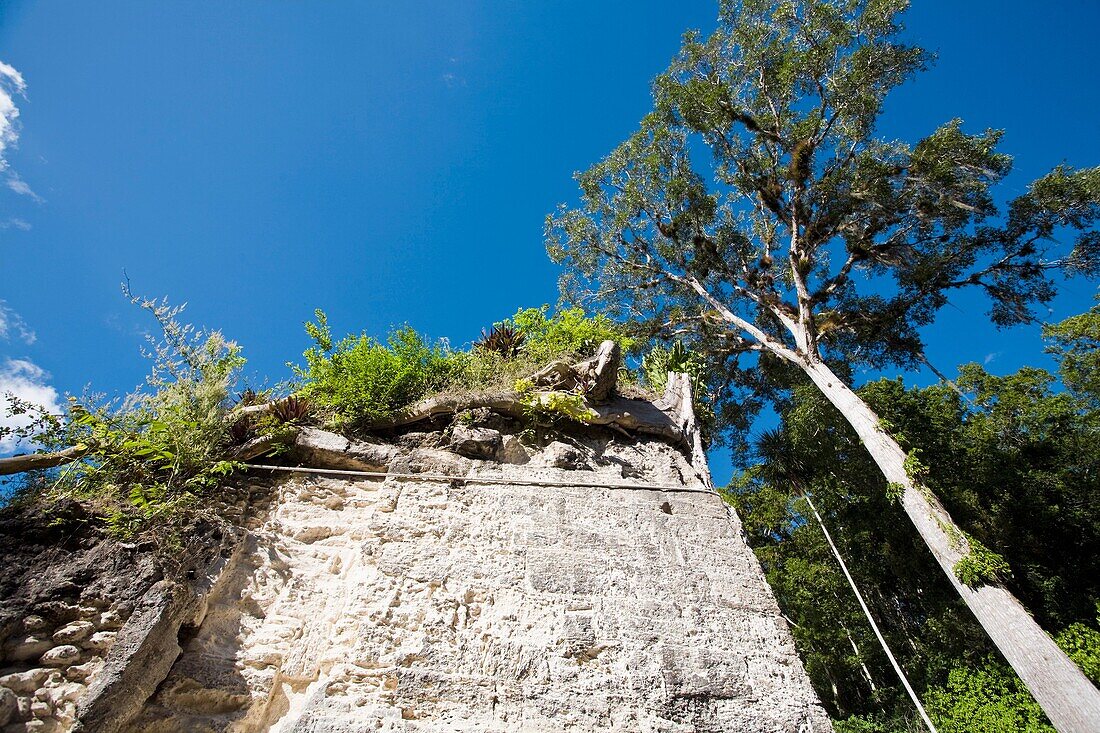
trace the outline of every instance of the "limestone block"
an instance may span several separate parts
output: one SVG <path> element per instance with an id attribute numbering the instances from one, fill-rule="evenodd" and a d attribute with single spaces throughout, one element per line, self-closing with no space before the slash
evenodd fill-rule
<path id="1" fill-rule="evenodd" d="M 0 677 L 0 687 L 9 689 L 17 693 L 30 693 L 42 686 L 52 670 L 44 668 L 34 668 L 21 672 L 11 673 Z"/>
<path id="2" fill-rule="evenodd" d="M 95 626 L 89 621 L 76 621 L 68 624 L 55 631 L 52 637 L 53 641 L 58 644 L 73 644 L 81 642 L 91 636 L 95 631 Z"/>
<path id="3" fill-rule="evenodd" d="M 452 432 L 451 447 L 454 451 L 466 457 L 478 459 L 494 459 L 504 446 L 500 431 L 485 428 L 456 424 Z"/>
<path id="4" fill-rule="evenodd" d="M 81 653 L 80 649 L 73 645 L 61 645 L 51 649 L 41 656 L 39 662 L 45 666 L 60 667 L 68 666 L 80 660 Z"/>
<path id="5" fill-rule="evenodd" d="M 103 651 L 110 648 L 117 636 L 117 632 L 111 631 L 101 631 L 93 633 L 84 643 L 83 646 L 88 649 L 99 651 Z"/>
<path id="6" fill-rule="evenodd" d="M 829 731 L 829 721 L 813 694 L 782 619 L 734 514 L 713 494 L 531 486 L 530 479 L 591 484 L 599 475 L 657 485 L 698 485 L 691 466 L 677 448 L 660 442 L 557 441 L 524 454 L 522 462 L 472 461 L 429 447 L 433 440 L 421 436 L 396 451 L 390 470 L 462 472 L 470 481 L 349 480 L 312 476 L 291 478 L 278 488 L 269 520 L 257 530 L 220 592 L 208 600 L 208 613 L 159 690 L 127 730 L 391 731 L 395 733 L 634 732 L 664 733 Z M 515 481 L 505 485 L 477 483 L 486 475 Z"/>
<path id="7" fill-rule="evenodd" d="M 18 710 L 18 701 L 16 696 L 12 690 L 0 686 L 0 727 L 6 725 L 15 717 Z"/>

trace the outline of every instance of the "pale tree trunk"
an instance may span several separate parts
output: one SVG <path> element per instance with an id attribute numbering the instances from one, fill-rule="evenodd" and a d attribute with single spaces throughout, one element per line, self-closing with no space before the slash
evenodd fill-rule
<path id="1" fill-rule="evenodd" d="M 863 675 L 869 686 L 872 693 L 876 692 L 877 688 L 870 673 L 868 668 L 863 660 L 861 652 L 849 629 L 841 622 L 841 627 L 853 650 L 856 659 L 861 669 Z"/>
<path id="2" fill-rule="evenodd" d="M 849 422 L 888 481 L 904 487 L 901 499 L 902 507 L 954 587 L 972 611 L 995 644 L 1031 692 L 1058 731 L 1062 733 L 1094 733 L 1100 729 L 1100 692 L 1074 663 L 1041 628 L 1013 595 L 1000 584 L 989 584 L 974 588 L 965 585 L 955 575 L 953 566 L 969 552 L 966 539 L 941 504 L 926 490 L 922 491 L 907 474 L 904 465 L 906 454 L 895 440 L 882 429 L 878 417 L 866 403 L 822 362 L 815 360 L 798 364 L 826 397 Z"/>

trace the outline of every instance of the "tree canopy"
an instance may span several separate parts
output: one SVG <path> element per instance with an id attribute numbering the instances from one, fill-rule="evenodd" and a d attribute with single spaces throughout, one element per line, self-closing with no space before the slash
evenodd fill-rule
<path id="1" fill-rule="evenodd" d="M 547 218 L 547 252 L 565 268 L 561 283 L 564 298 L 638 322 L 644 336 L 683 340 L 708 359 L 720 424 L 734 427 L 761 400 L 808 378 L 854 430 L 906 514 L 952 584 L 1057 727 L 1083 731 L 1100 712 L 1100 695 L 1007 588 L 996 554 L 962 531 L 928 484 L 917 446 L 907 446 L 849 384 L 852 364 L 913 366 L 924 357 L 920 334 L 955 290 L 978 287 L 989 297 L 989 319 L 999 327 L 1030 321 L 1033 308 L 1054 298 L 1056 272 L 1095 274 L 1100 266 L 1100 168 L 1080 170 L 1061 164 L 1003 205 L 996 189 L 1012 169 L 998 130 L 971 131 L 954 118 L 912 143 L 885 139 L 876 129 L 887 95 L 929 64 L 930 54 L 903 41 L 901 18 L 907 0 L 726 0 L 720 4 L 719 28 L 707 39 L 689 32 L 676 59 L 653 83 L 654 106 L 637 131 L 602 161 L 578 176 L 583 202 Z"/>
<path id="2" fill-rule="evenodd" d="M 878 620 L 941 730 L 1050 730 L 1034 701 L 995 652 L 904 520 L 903 513 L 847 422 L 816 390 L 804 387 L 782 407 L 782 424 L 757 442 L 757 463 L 728 490 L 784 612 L 795 624 L 793 631 L 813 683 L 832 714 L 843 721 L 857 715 L 872 730 L 904 730 L 913 708 L 903 696 L 801 496 L 809 490 Z M 1100 413 L 1091 396 L 1045 370 L 1027 367 L 1006 376 L 994 376 L 975 363 L 963 366 L 957 385 L 965 399 L 947 385 L 908 389 L 900 380 L 878 380 L 862 387 L 860 393 L 908 444 L 920 445 L 928 482 L 964 530 L 1005 559 L 1005 582 L 1094 681 L 1100 681 L 1100 633 L 1097 603 L 1100 599 L 1100 451 L 1095 440 Z M 1058 371 L 1088 383 L 1100 368 L 1088 335 L 1100 320 L 1100 311 L 1095 309 L 1047 328 L 1048 341 L 1062 350 Z"/>
<path id="3" fill-rule="evenodd" d="M 913 365 L 923 352 L 919 329 L 929 324 L 953 291 L 972 286 L 989 295 L 991 320 L 1000 326 L 1030 320 L 1032 306 L 1048 302 L 1054 294 L 1053 271 L 1095 273 L 1100 235 L 1091 227 L 1100 210 L 1100 169 L 1077 170 L 1060 165 L 1001 207 L 996 188 L 1012 168 L 1011 158 L 1000 150 L 1001 130 L 970 130 L 953 118 L 914 143 L 882 139 L 875 128 L 887 94 L 927 66 L 931 54 L 902 41 L 899 16 L 909 4 L 903 0 L 744 1 L 722 3 L 719 27 L 709 39 L 688 32 L 679 55 L 653 85 L 654 107 L 634 133 L 605 159 L 578 176 L 583 204 L 548 217 L 547 243 L 552 259 L 566 266 L 561 283 L 565 297 L 644 324 L 646 334 L 687 339 L 711 358 L 725 395 L 743 403 L 738 386 L 758 394 L 765 385 L 744 370 L 743 354 L 763 352 L 790 362 L 821 356 L 834 364 Z"/>

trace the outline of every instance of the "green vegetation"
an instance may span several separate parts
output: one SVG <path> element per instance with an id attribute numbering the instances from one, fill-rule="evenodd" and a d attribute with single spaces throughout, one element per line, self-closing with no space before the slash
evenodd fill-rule
<path id="1" fill-rule="evenodd" d="M 635 339 L 629 335 L 622 324 L 614 322 L 603 314 L 589 315 L 577 307 L 560 309 L 551 316 L 547 305 L 538 308 L 521 309 L 506 323 L 513 326 L 526 336 L 524 351 L 528 357 L 540 366 L 554 359 L 568 356 L 581 357 L 591 356 L 602 341 L 609 340 L 617 341 L 624 353 L 630 353 L 636 345 Z"/>
<path id="2" fill-rule="evenodd" d="M 1054 297 L 1059 275 L 1100 273 L 1100 168 L 1076 169 L 1060 164 L 1027 186 L 1005 191 L 1013 160 L 1001 148 L 1001 130 L 969 130 L 947 110 L 943 124 L 910 141 L 883 138 L 878 122 L 890 95 L 928 66 L 933 55 L 907 41 L 902 23 L 908 0 L 731 0 L 720 2 L 717 28 L 707 37 L 687 32 L 679 54 L 653 84 L 653 105 L 632 134 L 578 178 L 580 201 L 554 211 L 545 224 L 548 255 L 563 267 L 562 297 L 635 323 L 639 333 L 682 342 L 704 357 L 718 381 L 712 395 L 722 436 L 743 427 L 745 414 L 807 379 L 843 410 L 842 418 L 869 437 L 870 399 L 851 388 L 858 368 L 917 367 L 924 358 L 923 332 L 958 289 L 978 291 L 988 299 L 990 322 L 1005 327 L 1032 322 Z M 1010 594 L 961 595 L 1030 680 L 1065 678 L 1066 684 L 1038 686 L 1048 712 L 1075 721 L 1081 696 L 1096 697 L 1065 658 L 1027 654 L 1027 644 L 1041 630 Z M 962 537 L 946 516 L 931 519 L 925 502 L 901 502 L 902 513 L 930 550 L 942 553 L 941 533 Z M 884 496 L 886 488 L 869 474 L 893 466 L 898 444 L 888 437 L 856 444 L 854 455 Z M 932 474 L 933 451 L 914 430 L 905 429 Z"/>
<path id="3" fill-rule="evenodd" d="M 304 353 L 305 367 L 294 369 L 301 382 L 298 392 L 320 406 L 331 408 L 340 422 L 370 422 L 389 416 L 432 391 L 440 389 L 448 382 L 455 365 L 441 345 L 432 345 L 410 327 L 403 327 L 391 334 L 385 344 L 365 335 L 348 336 L 334 343 L 324 312 L 318 310 L 316 323 L 307 323 L 306 330 L 316 343 Z"/>
<path id="4" fill-rule="evenodd" d="M 678 372 L 687 374 L 692 380 L 693 394 L 702 396 L 706 391 L 706 364 L 701 356 L 687 349 L 682 343 L 677 341 L 670 349 L 658 344 L 642 359 L 641 370 L 645 380 L 657 393 L 663 393 L 666 385 L 669 372 Z"/>
<path id="5" fill-rule="evenodd" d="M 323 311 L 305 329 L 314 343 L 304 354 L 305 366 L 296 367 L 292 394 L 276 400 L 270 394 L 244 390 L 235 405 L 232 396 L 245 362 L 239 347 L 216 331 L 199 330 L 178 320 L 183 309 L 160 302 L 130 298 L 154 317 L 162 332 L 160 339 L 150 339 L 151 373 L 145 386 L 120 402 L 104 402 L 92 396 L 70 400 L 65 415 L 49 415 L 33 405 L 15 402 L 10 411 L 32 417 L 26 428 L 2 428 L 1 436 L 33 437 L 47 450 L 80 446 L 84 457 L 39 477 L 23 478 L 23 498 L 48 501 L 71 497 L 88 503 L 120 536 L 171 523 L 210 508 L 240 464 L 230 459 L 237 447 L 254 438 L 279 435 L 296 425 L 320 421 L 333 427 L 355 429 L 389 417 L 430 394 L 508 391 L 551 359 L 589 357 L 601 341 L 613 338 L 628 350 L 634 343 L 621 327 L 600 316 L 590 317 L 575 307 L 550 315 L 548 307 L 519 310 L 468 350 L 455 350 L 429 340 L 408 326 L 395 330 L 383 343 L 363 334 L 335 341 Z M 539 393 L 532 387 L 523 391 L 532 423 L 563 421 L 587 422 L 593 415 L 581 395 L 561 392 Z M 233 412 L 234 408 L 267 404 L 266 410 Z"/>
<path id="6" fill-rule="evenodd" d="M 907 523 L 897 503 L 901 487 L 885 482 L 843 417 L 812 386 L 796 386 L 781 403 L 782 425 L 759 440 L 756 461 L 727 489 L 785 614 L 795 623 L 793 633 L 811 679 L 841 731 L 896 733 L 913 730 L 914 714 L 800 495 L 808 489 L 889 641 L 941 731 L 1053 730 L 1014 672 L 999 657 Z M 972 585 L 999 580 L 1055 635 L 1056 641 L 1094 682 L 1100 681 L 1100 514 L 1100 444 L 1096 442 L 1100 413 L 1091 385 L 1097 382 L 1097 344 L 1089 335 L 1100 322 L 1100 310 L 1095 309 L 1044 330 L 1057 345 L 1058 374 L 1074 376 L 1064 381 L 1046 370 L 1028 367 L 999 377 L 974 364 L 962 366 L 957 384 L 965 398 L 946 385 L 907 389 L 900 380 L 878 380 L 858 390 L 893 436 L 923 447 L 919 456 L 907 462 L 963 528 L 972 551 L 954 568 L 962 581 Z M 865 664 L 877 688 L 873 692 L 862 670 Z"/>
<path id="7" fill-rule="evenodd" d="M 553 359 L 590 357 L 603 340 L 616 340 L 625 351 L 635 346 L 622 327 L 601 316 L 587 316 L 578 308 L 569 308 L 550 315 L 548 305 L 540 308 L 520 309 L 512 318 L 497 324 L 468 350 L 454 350 L 441 343 L 432 343 L 407 325 L 393 332 L 384 344 L 363 333 L 334 341 L 324 313 L 317 310 L 315 322 L 306 323 L 306 329 L 315 344 L 304 353 L 305 365 L 294 369 L 299 382 L 298 393 L 320 407 L 332 424 L 354 428 L 384 419 L 430 395 L 512 390 L 517 379 L 526 378 Z M 563 395 L 552 404 L 531 405 L 533 410 L 561 414 L 582 421 L 587 413 L 580 398 L 571 400 Z"/>
<path id="8" fill-rule="evenodd" d="M 105 402 L 90 395 L 79 401 L 71 397 L 64 416 L 41 415 L 24 433 L 37 433 L 37 440 L 47 448 L 84 447 L 87 451 L 83 459 L 60 468 L 43 488 L 45 501 L 71 497 L 85 501 L 107 521 L 112 531 L 125 536 L 153 524 L 164 524 L 178 518 L 183 510 L 199 508 L 199 498 L 209 498 L 238 467 L 224 458 L 231 440 L 226 421 L 232 390 L 245 361 L 238 346 L 215 331 L 198 330 L 177 320 L 183 307 L 169 307 L 167 303 L 130 298 L 155 318 L 163 335 L 158 339 L 149 338 L 151 370 L 145 386 L 118 403 Z"/>
<path id="9" fill-rule="evenodd" d="M 1011 731 L 1023 733 L 1055 733 L 1042 711 L 1017 676 L 1005 665 L 990 657 L 974 668 L 955 668 L 950 671 L 946 685 L 930 688 L 925 695 L 926 707 L 941 733 L 974 733 L 978 731 Z"/>
<path id="10" fill-rule="evenodd" d="M 967 554 L 958 561 L 953 568 L 953 572 L 962 583 L 973 588 L 982 585 L 1006 580 L 1011 574 L 1011 568 L 1002 556 L 992 551 L 971 535 L 966 537 L 969 548 Z"/>
<path id="11" fill-rule="evenodd" d="M 583 395 L 558 391 L 538 392 L 531 380 L 521 379 L 515 382 L 515 390 L 519 395 L 528 419 L 536 426 L 554 425 L 563 420 L 584 423 L 590 422 L 599 415 L 587 405 Z"/>

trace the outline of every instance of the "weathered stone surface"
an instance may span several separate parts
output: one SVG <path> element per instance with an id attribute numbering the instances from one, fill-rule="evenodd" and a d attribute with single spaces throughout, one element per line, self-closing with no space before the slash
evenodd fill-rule
<path id="1" fill-rule="evenodd" d="M 52 638 L 55 643 L 60 644 L 72 644 L 80 642 L 91 636 L 95 631 L 95 625 L 88 621 L 76 621 L 66 625 L 54 632 Z"/>
<path id="2" fill-rule="evenodd" d="M 0 687 L 0 726 L 7 725 L 15 716 L 18 711 L 18 701 L 16 696 L 11 690 Z"/>
<path id="3" fill-rule="evenodd" d="M 0 677 L 0 688 L 5 688 L 18 693 L 32 693 L 36 689 L 41 686 L 49 674 L 51 670 L 43 668 L 35 668 L 20 672 L 10 673 Z"/>
<path id="4" fill-rule="evenodd" d="M 781 732 L 829 731 L 756 560 L 742 540 L 738 521 L 714 493 L 532 486 L 527 480 L 697 485 L 694 470 L 678 450 L 659 442 L 605 437 L 534 451 L 527 465 L 441 459 L 433 449 L 408 449 L 390 466 L 463 469 L 464 481 L 353 480 L 312 476 L 293 478 L 280 486 L 270 514 L 257 518 L 240 558 L 210 600 L 207 614 L 167 677 L 128 731 L 412 731 L 500 733 L 519 731 Z M 504 485 L 477 483 L 480 476 L 513 481 Z M 566 447 L 576 455 L 560 467 Z"/>
<path id="5" fill-rule="evenodd" d="M 163 580 L 154 585 L 142 598 L 125 625 L 115 635 L 101 668 L 95 671 L 87 692 L 76 707 L 76 724 L 72 730 L 100 733 L 113 733 L 126 725 L 167 675 L 180 652 L 179 637 L 181 626 L 198 626 L 205 616 L 209 596 L 219 588 L 240 546 L 240 535 L 215 528 L 199 546 L 203 549 L 190 558 L 191 568 L 185 565 L 180 572 L 180 580 Z"/>
<path id="6" fill-rule="evenodd" d="M 554 440 L 534 457 L 531 462 L 533 466 L 577 470 L 591 470 L 586 452 L 575 446 Z"/>
<path id="7" fill-rule="evenodd" d="M 188 535 L 189 549 L 166 569 L 150 549 L 71 528 L 94 526 L 80 507 L 62 506 L 60 530 L 48 515 L 32 522 L 0 513 L 0 553 L 7 547 L 11 560 L 0 577 L 0 637 L 11 673 L 0 677 L 0 696 L 16 704 L 5 730 L 183 733 L 193 731 L 363 731 L 458 733 L 637 731 L 672 733 L 829 731 L 828 721 L 814 697 L 783 621 L 734 515 L 706 486 L 704 473 L 684 455 L 691 450 L 690 396 L 653 403 L 616 397 L 597 407 L 596 426 L 534 439 L 508 410 L 487 405 L 471 425 L 435 430 L 381 440 L 353 440 L 309 428 L 299 431 L 289 461 L 317 467 L 455 476 L 444 480 L 296 476 L 227 504 L 241 528 L 197 522 Z M 47 653 L 37 668 L 38 655 L 15 661 L 9 654 L 25 643 Z M 623 429 L 658 437 L 630 438 Z"/>
<path id="8" fill-rule="evenodd" d="M 305 465 L 323 465 L 328 467 L 372 471 L 384 470 L 389 464 L 396 450 L 392 445 L 351 440 L 329 432 L 307 427 L 300 430 L 296 437 L 292 450 L 292 457 Z"/>
<path id="9" fill-rule="evenodd" d="M 96 632 L 82 644 L 87 648 L 99 651 L 108 649 L 113 643 L 117 635 L 114 631 L 105 631 L 103 632 Z"/>
<path id="10" fill-rule="evenodd" d="M 47 621 L 40 616 L 34 615 L 29 615 L 22 622 L 23 629 L 29 632 L 37 631 L 43 629 L 47 626 Z"/>
<path id="11" fill-rule="evenodd" d="M 464 425 L 460 423 L 455 425 L 452 432 L 451 449 L 460 454 L 469 458 L 486 459 L 494 459 L 503 447 L 503 440 L 500 432 L 492 429 Z"/>
<path id="12" fill-rule="evenodd" d="M 69 665 L 79 661 L 81 654 L 79 647 L 71 645 L 60 645 L 44 653 L 39 661 L 44 666 L 60 667 Z"/>

